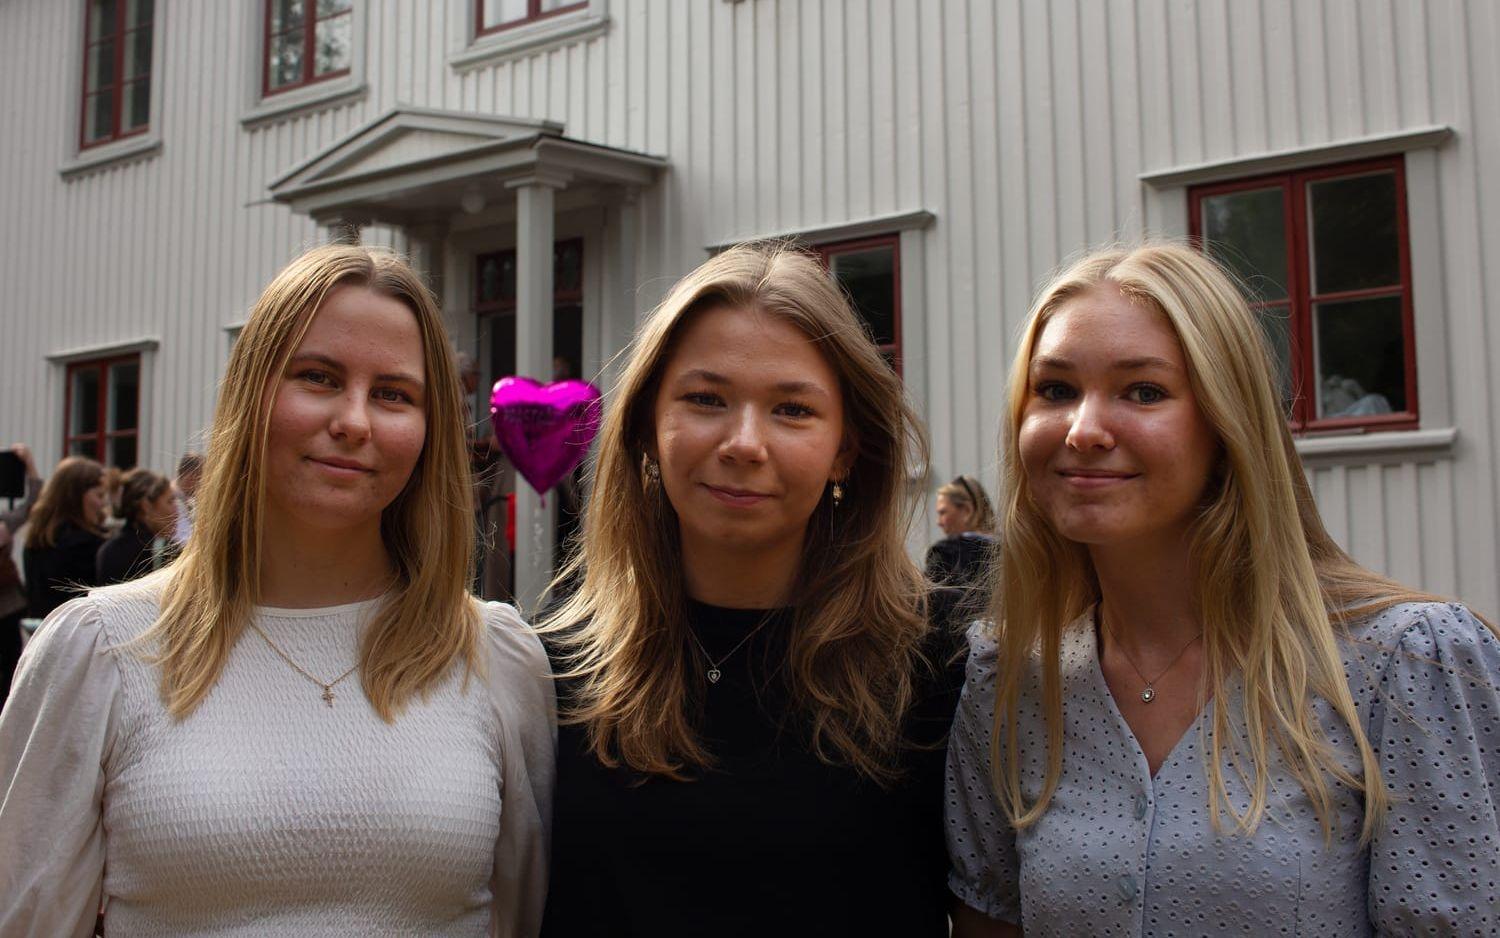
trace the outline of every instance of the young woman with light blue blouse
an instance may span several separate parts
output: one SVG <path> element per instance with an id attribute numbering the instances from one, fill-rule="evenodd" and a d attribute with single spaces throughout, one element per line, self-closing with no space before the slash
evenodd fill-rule
<path id="1" fill-rule="evenodd" d="M 1259 324 L 1230 279 L 1201 253 L 1173 244 L 1085 256 L 1046 287 L 1033 308 L 1012 373 L 1003 453 L 1006 469 L 993 620 L 974 626 L 967 680 L 950 741 L 947 822 L 958 936 L 1030 935 L 1500 933 L 1500 644 L 1493 626 L 1462 606 L 1420 594 L 1357 566 L 1332 540 L 1321 523 L 1284 417 L 1270 357 Z"/>

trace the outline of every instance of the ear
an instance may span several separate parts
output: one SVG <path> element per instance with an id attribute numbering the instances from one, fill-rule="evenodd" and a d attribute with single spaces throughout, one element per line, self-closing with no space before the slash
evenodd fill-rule
<path id="1" fill-rule="evenodd" d="M 858 439 L 852 430 L 846 430 L 842 439 L 831 470 L 831 481 L 841 482 L 847 479 L 858 456 Z"/>

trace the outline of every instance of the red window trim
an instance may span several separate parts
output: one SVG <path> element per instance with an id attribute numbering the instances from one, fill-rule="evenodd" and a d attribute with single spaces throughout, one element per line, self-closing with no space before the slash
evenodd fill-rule
<path id="1" fill-rule="evenodd" d="M 1398 156 L 1330 165 L 1301 171 L 1266 175 L 1194 187 L 1189 192 L 1189 230 L 1192 243 L 1202 250 L 1202 203 L 1205 198 L 1234 192 L 1280 187 L 1283 193 L 1287 251 L 1287 299 L 1252 303 L 1252 308 L 1285 307 L 1289 310 L 1293 400 L 1290 424 L 1296 434 L 1417 429 L 1421 423 L 1417 387 L 1414 315 L 1404 157 Z M 1401 300 L 1406 410 L 1388 415 L 1314 419 L 1315 392 L 1311 382 L 1316 372 L 1312 346 L 1312 309 L 1316 303 L 1372 296 L 1390 296 L 1399 294 Z M 1307 183 L 1333 178 L 1351 177 L 1386 171 L 1394 173 L 1397 220 L 1399 282 L 1391 286 L 1313 295 L 1309 258 L 1306 195 Z"/>
<path id="2" fill-rule="evenodd" d="M 589 0 L 583 0 L 548 11 L 541 10 L 541 0 L 527 0 L 527 14 L 522 18 L 487 27 L 484 21 L 484 0 L 472 0 L 474 8 L 475 37 L 493 34 L 583 8 L 588 5 Z"/>
<path id="3" fill-rule="evenodd" d="M 127 27 L 129 3 L 121 1 L 117 4 L 115 30 L 111 35 L 115 43 L 114 55 L 110 68 L 108 91 L 111 97 L 111 134 L 91 141 L 87 137 L 90 99 L 99 93 L 91 94 L 88 85 L 88 72 L 91 48 L 99 43 L 90 40 L 95 0 L 83 0 L 85 11 L 83 30 L 83 51 L 80 78 L 79 150 L 97 147 L 144 133 L 149 129 L 152 115 L 148 114 L 146 123 L 129 130 L 121 130 L 124 90 L 127 84 L 150 83 L 153 77 L 150 62 L 145 74 L 125 82 L 123 74 L 125 51 L 129 33 L 145 30 L 154 30 L 155 5 L 150 20 L 134 27 Z M 155 35 L 152 36 L 153 58 L 155 54 Z"/>
<path id="4" fill-rule="evenodd" d="M 70 455 L 73 442 L 92 440 L 95 444 L 96 460 L 102 464 L 108 466 L 109 440 L 122 438 L 134 438 L 139 441 L 140 412 L 138 395 L 137 402 L 136 427 L 126 430 L 109 430 L 108 424 L 109 369 L 114 365 L 124 363 L 136 363 L 139 376 L 140 358 L 139 352 L 125 355 L 71 362 L 67 366 L 65 376 L 65 397 L 62 457 Z M 99 424 L 93 433 L 71 433 L 73 382 L 74 374 L 87 369 L 96 369 L 99 373 L 97 410 Z"/>
<path id="5" fill-rule="evenodd" d="M 512 247 L 480 254 L 475 257 L 474 276 L 474 292 L 473 309 L 476 314 L 484 315 L 514 311 L 516 307 L 516 299 L 512 299 L 487 302 L 480 302 L 478 279 L 483 261 L 489 257 L 502 258 L 509 256 L 515 257 L 516 249 Z M 580 270 L 579 289 L 566 291 L 559 289 L 554 275 L 554 305 L 582 303 L 583 298 L 582 271 Z M 584 245 L 582 236 L 555 240 L 554 245 L 554 258 L 565 247 L 576 246 L 582 263 Z"/>
<path id="6" fill-rule="evenodd" d="M 352 34 L 352 19 L 354 15 L 354 3 L 348 9 L 322 18 L 316 17 L 317 5 L 315 0 L 305 0 L 302 26 L 283 29 L 281 33 L 291 32 L 298 28 L 304 30 L 301 80 L 274 88 L 270 86 L 270 59 L 272 48 L 272 0 L 263 0 L 264 11 L 261 55 L 262 73 L 262 97 L 268 97 L 348 75 L 352 71 L 349 67 L 319 75 L 314 75 L 317 24 L 345 16 L 350 17 Z"/>
<path id="7" fill-rule="evenodd" d="M 891 247 L 893 255 L 893 287 L 894 291 L 893 304 L 892 343 L 876 345 L 882 355 L 888 355 L 898 376 L 903 375 L 901 267 L 900 234 L 889 234 L 844 241 L 815 244 L 810 247 L 824 267 L 831 272 L 831 259 L 836 255 L 850 253 L 875 247 Z"/>

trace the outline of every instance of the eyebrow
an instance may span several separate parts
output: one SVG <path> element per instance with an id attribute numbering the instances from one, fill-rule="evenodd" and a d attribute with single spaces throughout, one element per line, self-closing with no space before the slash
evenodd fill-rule
<path id="1" fill-rule="evenodd" d="M 1150 368 L 1160 368 L 1173 371 L 1181 370 L 1178 366 L 1163 358 L 1152 356 L 1144 356 L 1117 360 L 1111 364 L 1111 369 L 1119 371 L 1132 371 Z M 1070 360 L 1057 356 L 1038 356 L 1032 360 L 1032 367 L 1050 367 L 1062 370 L 1076 370 L 1075 364 Z"/>
<path id="2" fill-rule="evenodd" d="M 301 362 L 315 362 L 341 372 L 346 370 L 345 366 L 334 358 L 318 353 L 299 353 L 292 358 L 289 364 Z M 425 383 L 419 378 L 407 372 L 390 372 L 376 375 L 376 381 L 406 383 L 419 388 L 425 387 Z"/>
<path id="3" fill-rule="evenodd" d="M 776 383 L 773 387 L 776 392 L 786 394 L 828 393 L 823 386 L 815 382 L 800 380 L 790 380 Z M 728 377 L 707 369 L 693 368 L 678 375 L 678 381 L 690 381 L 697 380 L 716 385 L 729 385 L 733 383 Z"/>

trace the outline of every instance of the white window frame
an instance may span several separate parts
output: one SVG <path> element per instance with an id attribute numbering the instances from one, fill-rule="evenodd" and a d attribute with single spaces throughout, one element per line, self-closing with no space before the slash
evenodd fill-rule
<path id="1" fill-rule="evenodd" d="M 120 163 L 151 158 L 160 153 L 162 142 L 164 68 L 164 23 L 170 14 L 170 4 L 158 2 L 153 6 L 151 67 L 150 112 L 146 130 L 108 143 L 83 148 L 80 135 L 83 101 L 83 58 L 86 36 L 86 0 L 69 0 L 69 46 L 65 58 L 68 68 L 70 95 L 59 174 L 67 181 Z"/>

